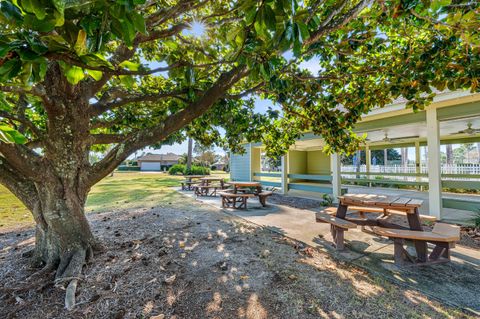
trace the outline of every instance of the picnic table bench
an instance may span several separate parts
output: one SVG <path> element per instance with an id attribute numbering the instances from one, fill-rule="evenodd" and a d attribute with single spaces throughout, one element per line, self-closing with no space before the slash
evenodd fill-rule
<path id="1" fill-rule="evenodd" d="M 247 199 L 255 196 L 254 194 L 244 193 L 239 193 L 227 192 L 223 191 L 218 193 L 220 194 L 222 201 L 222 208 L 247 209 Z"/>
<path id="2" fill-rule="evenodd" d="M 260 203 L 264 208 L 266 205 L 266 198 L 273 195 L 273 191 L 269 191 L 263 190 L 260 182 L 252 182 L 232 181 L 225 184 L 231 185 L 233 188 L 232 193 L 237 194 L 251 194 L 258 197 Z M 256 190 L 252 192 L 252 188 Z M 252 197 L 254 196 L 249 196 Z"/>
<path id="3" fill-rule="evenodd" d="M 418 264 L 418 261 L 408 253 L 404 246 L 404 240 L 412 240 L 415 242 L 431 243 L 435 245 L 427 260 L 421 263 L 422 264 L 442 263 L 450 261 L 450 249 L 455 247 L 455 242 L 460 241 L 460 227 L 458 226 L 442 223 L 436 223 L 431 231 L 425 231 L 403 230 L 378 227 L 374 227 L 375 234 L 389 238 L 394 241 L 394 256 L 395 264 L 399 265 L 403 265 L 406 261 L 414 264 Z"/>
<path id="4" fill-rule="evenodd" d="M 356 224 L 344 219 L 338 218 L 330 214 L 328 210 L 326 211 L 321 211 L 316 214 L 316 222 L 329 223 L 331 226 L 331 233 L 334 240 L 334 243 L 337 250 L 344 250 L 344 231 L 348 231 L 348 229 L 356 228 L 357 226 Z"/>
<path id="5" fill-rule="evenodd" d="M 200 196 L 208 196 L 212 197 L 216 196 L 218 188 L 219 189 L 223 189 L 223 186 L 221 185 L 215 185 L 209 184 L 211 185 L 195 185 L 194 188 L 194 193 L 197 197 Z"/>
<path id="6" fill-rule="evenodd" d="M 332 225 L 331 232 L 338 250 L 344 249 L 343 234 L 345 229 L 339 233 L 342 223 L 338 219 L 357 225 L 370 226 L 375 234 L 385 236 L 394 240 L 395 260 L 396 265 L 403 265 L 405 261 L 410 261 L 416 264 L 423 264 L 449 261 L 449 253 L 455 242 L 459 240 L 459 229 L 452 225 L 437 223 L 431 232 L 424 232 L 420 220 L 436 221 L 430 216 L 420 215 L 418 209 L 424 201 L 420 200 L 402 197 L 367 194 L 347 194 L 339 197 L 339 204 L 337 208 L 330 207 L 317 214 L 316 222 L 327 222 Z M 390 223 L 385 218 L 392 214 L 407 216 L 409 228 Z M 413 240 L 416 252 L 416 259 L 409 255 L 403 246 L 405 240 Z M 383 215 L 371 220 L 365 216 L 366 212 L 379 213 Z M 428 255 L 428 243 L 433 243 L 435 247 L 430 255 Z M 360 213 L 358 218 L 347 215 L 347 211 Z"/>
<path id="7" fill-rule="evenodd" d="M 204 175 L 184 175 L 185 179 L 186 180 L 181 181 L 181 190 L 188 191 L 194 190 L 194 186 L 199 183 L 198 181 L 194 181 L 194 179 L 199 179 L 205 177 Z"/>

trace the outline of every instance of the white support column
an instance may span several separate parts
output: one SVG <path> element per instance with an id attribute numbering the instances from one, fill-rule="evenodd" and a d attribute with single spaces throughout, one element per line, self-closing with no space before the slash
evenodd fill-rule
<path id="1" fill-rule="evenodd" d="M 371 168 L 371 152 L 367 143 L 365 147 L 366 161 L 366 172 L 369 173 Z"/>
<path id="2" fill-rule="evenodd" d="M 438 218 L 441 219 L 442 205 L 442 198 L 441 173 L 440 140 L 439 123 L 437 117 L 437 109 L 429 107 L 426 112 L 427 130 L 427 151 L 429 190 L 429 214 Z"/>
<path id="3" fill-rule="evenodd" d="M 339 202 L 337 197 L 341 195 L 341 170 L 340 155 L 337 153 L 331 155 L 331 160 L 332 182 L 332 195 L 335 203 Z"/>
<path id="4" fill-rule="evenodd" d="M 365 147 L 366 163 L 366 170 L 367 176 L 366 174 L 367 179 L 370 179 L 370 175 L 367 174 L 370 173 L 371 167 L 371 152 L 367 143 Z M 368 186 L 371 187 L 371 183 L 368 183 Z"/>
<path id="5" fill-rule="evenodd" d="M 288 152 L 287 154 L 281 157 L 281 180 L 282 194 L 286 195 L 288 192 Z"/>
<path id="6" fill-rule="evenodd" d="M 420 143 L 417 139 L 417 141 L 415 141 L 415 172 L 416 174 L 420 174 L 421 172 L 421 158 L 420 147 Z M 422 177 L 417 176 L 416 179 L 417 182 L 420 182 L 421 178 Z M 420 186 L 420 190 L 423 190 L 423 188 L 424 187 Z"/>

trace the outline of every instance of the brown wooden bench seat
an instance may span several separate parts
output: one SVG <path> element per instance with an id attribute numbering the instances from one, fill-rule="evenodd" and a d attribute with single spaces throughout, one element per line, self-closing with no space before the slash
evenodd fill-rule
<path id="1" fill-rule="evenodd" d="M 217 192 L 217 189 L 222 189 L 222 186 L 220 185 L 195 185 L 194 187 L 194 191 L 196 196 L 212 196 L 210 197 L 216 196 Z"/>
<path id="2" fill-rule="evenodd" d="M 344 250 L 344 231 L 348 231 L 348 229 L 352 229 L 357 227 L 356 224 L 346 220 L 332 216 L 329 210 L 321 211 L 316 214 L 316 222 L 329 223 L 331 226 L 331 233 L 337 250 Z"/>
<path id="3" fill-rule="evenodd" d="M 237 193 L 227 192 L 222 191 L 217 193 L 221 196 L 222 202 L 222 207 L 225 208 L 243 209 L 247 209 L 247 199 L 255 196 L 254 194 L 244 193 Z"/>
<path id="4" fill-rule="evenodd" d="M 420 231 L 393 229 L 378 227 L 373 228 L 374 233 L 378 235 L 388 237 L 394 241 L 394 254 L 395 264 L 400 265 L 405 264 L 405 261 L 409 261 L 415 264 L 427 264 L 445 262 L 450 261 L 450 248 L 455 247 L 455 242 L 460 241 L 460 227 L 458 226 L 442 223 L 436 223 L 432 231 Z M 410 240 L 431 243 L 435 245 L 427 260 L 423 261 L 418 261 L 410 255 L 404 247 L 404 240 Z"/>
<path id="5" fill-rule="evenodd" d="M 390 215 L 399 215 L 404 216 L 407 214 L 403 211 L 396 210 L 392 209 L 386 209 L 374 207 L 348 206 L 348 211 L 351 212 L 359 212 L 361 217 L 363 221 L 364 219 L 364 214 L 361 213 L 379 213 L 387 216 Z M 434 216 L 426 215 L 419 215 L 420 219 L 420 220 L 425 221 L 434 222 L 438 219 Z M 335 215 L 337 211 L 337 207 L 329 207 L 325 209 L 329 211 L 327 212 L 332 215 Z"/>
<path id="6" fill-rule="evenodd" d="M 258 198 L 259 196 L 259 201 L 264 208 L 266 205 L 266 198 L 272 195 L 273 195 L 273 191 L 263 191 L 257 194 Z"/>

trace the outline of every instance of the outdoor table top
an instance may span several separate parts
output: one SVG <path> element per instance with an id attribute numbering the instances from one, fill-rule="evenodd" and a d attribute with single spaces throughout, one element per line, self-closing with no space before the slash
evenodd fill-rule
<path id="1" fill-rule="evenodd" d="M 261 183 L 259 182 L 248 182 L 234 181 L 231 181 L 226 183 L 226 184 L 235 186 L 246 187 L 260 187 L 261 185 Z"/>
<path id="2" fill-rule="evenodd" d="M 204 178 L 200 178 L 200 180 L 205 181 L 220 181 L 225 179 L 221 177 L 202 177 Z"/>
<path id="3" fill-rule="evenodd" d="M 204 175 L 186 175 L 183 177 L 191 179 L 194 178 L 203 178 L 206 176 Z"/>
<path id="4" fill-rule="evenodd" d="M 346 205 L 350 205 L 372 207 L 378 207 L 387 209 L 389 208 L 399 210 L 412 211 L 416 208 L 420 207 L 423 202 L 422 200 L 405 197 L 391 196 L 380 195 L 374 194 L 346 194 L 339 197 L 341 204 Z"/>

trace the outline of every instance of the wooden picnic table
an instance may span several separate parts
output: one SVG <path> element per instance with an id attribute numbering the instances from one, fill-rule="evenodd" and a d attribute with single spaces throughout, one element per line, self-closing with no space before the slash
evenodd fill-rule
<path id="1" fill-rule="evenodd" d="M 230 181 L 225 184 L 233 186 L 233 193 L 237 193 L 238 189 L 241 188 L 250 187 L 254 187 L 256 188 L 256 192 L 257 194 L 262 192 L 262 187 L 260 182 L 248 182 L 234 181 Z"/>
<path id="2" fill-rule="evenodd" d="M 205 175 L 184 175 L 185 179 L 189 182 L 192 182 L 192 179 L 200 179 L 205 177 Z"/>
<path id="3" fill-rule="evenodd" d="M 218 177 L 202 177 L 204 178 L 200 178 L 200 180 L 202 183 L 202 185 L 210 185 L 211 182 L 216 182 L 216 181 L 220 182 L 221 187 L 223 188 L 224 184 L 224 178 Z"/>
<path id="4" fill-rule="evenodd" d="M 421 224 L 420 215 L 418 209 L 424 201 L 405 197 L 378 195 L 374 194 L 346 194 L 339 197 L 339 205 L 335 216 L 344 220 L 349 206 L 366 207 L 377 207 L 385 210 L 389 209 L 393 209 L 397 211 L 402 211 L 406 214 L 410 230 L 423 231 Z M 427 242 L 415 241 L 415 248 L 417 253 L 417 257 L 419 261 L 423 262 L 427 260 Z M 371 225 L 380 225 L 391 228 L 401 228 L 401 227 L 378 220 L 372 220 Z M 370 222 L 353 222 L 363 225 L 370 225 Z"/>

